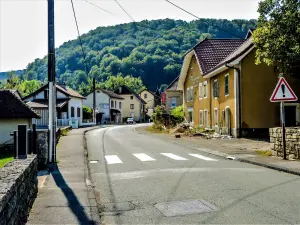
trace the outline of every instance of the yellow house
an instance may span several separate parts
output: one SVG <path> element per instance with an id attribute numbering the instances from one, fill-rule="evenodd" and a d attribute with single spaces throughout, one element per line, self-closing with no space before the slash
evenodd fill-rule
<path id="1" fill-rule="evenodd" d="M 219 40 L 215 39 L 202 41 L 192 50 L 186 54 L 181 73 L 181 78 L 180 86 L 184 91 L 184 106 L 187 118 L 193 117 L 191 121 L 195 124 L 208 128 L 213 128 L 218 132 L 224 134 L 230 134 L 236 137 L 264 134 L 268 134 L 268 128 L 280 125 L 280 118 L 279 103 L 270 103 L 270 97 L 278 80 L 278 73 L 275 67 L 271 67 L 264 64 L 255 65 L 255 47 L 252 41 L 251 35 L 248 34 L 246 40 Z M 300 120 L 300 103 L 298 102 L 285 104 L 287 126 L 294 126 L 298 124 Z M 285 77 L 298 97 L 300 95 L 300 81 L 285 75 Z M 206 91 L 207 99 L 203 98 Z"/>
<path id="2" fill-rule="evenodd" d="M 145 102 L 145 110 L 146 114 L 150 117 L 152 117 L 154 111 L 156 106 L 159 104 L 160 99 L 161 98 L 149 90 L 147 89 L 143 89 L 139 94 L 140 98 L 144 100 Z"/>
<path id="3" fill-rule="evenodd" d="M 144 119 L 144 114 L 145 106 L 146 102 L 136 93 L 128 87 L 124 85 L 119 87 L 118 88 L 115 92 L 117 94 L 123 98 L 124 98 L 122 106 L 122 119 L 126 118 L 131 117 L 137 122 L 142 122 Z"/>

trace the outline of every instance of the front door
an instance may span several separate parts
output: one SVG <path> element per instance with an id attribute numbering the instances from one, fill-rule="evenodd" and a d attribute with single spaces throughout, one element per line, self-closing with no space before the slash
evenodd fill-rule
<path id="1" fill-rule="evenodd" d="M 296 126 L 296 106 L 285 106 L 285 115 L 286 127 Z"/>

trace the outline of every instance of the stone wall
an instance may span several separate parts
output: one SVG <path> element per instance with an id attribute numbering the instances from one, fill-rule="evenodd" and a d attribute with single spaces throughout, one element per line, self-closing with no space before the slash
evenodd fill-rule
<path id="1" fill-rule="evenodd" d="M 286 146 L 287 158 L 290 159 L 296 159 L 300 160 L 300 127 L 296 127 L 292 128 L 286 128 Z M 270 137 L 271 148 L 274 152 L 275 153 L 273 154 L 278 156 L 283 157 L 283 151 L 282 134 L 282 130 L 281 126 L 276 128 L 271 128 L 269 129 Z"/>
<path id="2" fill-rule="evenodd" d="M 38 188 L 37 187 L 37 166 L 38 164 L 36 156 L 28 156 L 28 159 L 17 159 L 0 169 L 0 225 L 4 225 L 25 224 L 31 208 L 35 199 L 37 195 Z"/>
<path id="3" fill-rule="evenodd" d="M 37 147 L 38 165 L 39 169 L 43 169 L 47 166 L 48 160 L 48 130 L 37 130 L 37 139 L 36 143 Z"/>

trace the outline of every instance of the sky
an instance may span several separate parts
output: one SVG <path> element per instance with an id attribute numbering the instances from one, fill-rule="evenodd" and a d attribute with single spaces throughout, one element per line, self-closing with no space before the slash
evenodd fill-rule
<path id="1" fill-rule="evenodd" d="M 31 62 L 35 59 L 44 57 L 47 53 L 48 46 L 47 37 L 47 0 L 0 0 L 0 72 L 27 68 L 27 64 Z M 191 12 L 201 18 L 244 19 L 256 19 L 258 16 L 257 9 L 259 0 L 173 0 L 171 1 Z M 122 10 L 114 0 L 86 0 L 114 14 L 112 15 L 83 0 L 73 0 L 76 14 L 81 34 L 85 33 L 99 26 L 105 26 L 133 22 Z M 170 18 L 175 19 L 180 19 L 188 21 L 194 20 L 195 18 L 176 8 L 164 0 L 117 0 L 126 10 L 131 15 L 135 21 Z M 77 32 L 70 0 L 55 0 L 55 43 L 56 47 L 69 40 L 77 39 Z"/>

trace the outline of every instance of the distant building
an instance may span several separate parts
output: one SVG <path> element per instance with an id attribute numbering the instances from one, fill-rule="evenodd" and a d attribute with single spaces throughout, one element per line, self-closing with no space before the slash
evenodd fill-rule
<path id="1" fill-rule="evenodd" d="M 135 121 L 140 122 L 144 120 L 145 116 L 145 108 L 146 102 L 136 93 L 128 87 L 124 85 L 119 87 L 115 91 L 115 93 L 123 97 L 124 99 L 122 110 L 122 117 L 124 118 L 133 117 Z"/>
<path id="2" fill-rule="evenodd" d="M 122 110 L 124 98 L 121 96 L 111 91 L 99 88 L 97 88 L 96 91 L 96 111 L 97 115 L 96 116 L 97 124 L 99 123 L 103 124 L 110 123 L 122 123 Z M 93 108 L 93 92 L 88 95 L 87 95 L 85 100 L 83 100 L 83 105 L 87 106 L 88 107 Z"/>
<path id="3" fill-rule="evenodd" d="M 166 95 L 166 105 L 168 109 L 170 109 L 174 108 L 183 104 L 183 94 L 182 90 L 179 90 L 177 89 L 178 85 L 179 76 L 173 81 L 172 81 L 166 89 L 165 91 Z"/>
<path id="4" fill-rule="evenodd" d="M 0 90 L 0 145 L 5 143 L 8 144 L 12 144 L 12 138 L 10 135 L 10 133 L 18 128 L 18 124 L 24 124 L 28 126 L 28 129 L 32 127 L 32 118 L 38 119 L 41 117 L 35 112 L 21 100 L 18 96 L 18 92 L 13 91 L 9 90 Z"/>
<path id="5" fill-rule="evenodd" d="M 64 85 L 60 85 L 56 84 L 56 110 L 57 126 L 67 126 L 72 124 L 73 128 L 75 128 L 82 125 L 82 109 L 84 97 L 77 92 L 68 87 Z M 29 106 L 41 115 L 41 119 L 37 120 L 33 119 L 33 123 L 37 123 L 36 124 L 38 128 L 48 128 L 48 114 L 49 116 L 48 107 L 48 97 L 49 99 L 48 83 L 31 94 L 23 98 L 27 105 Z"/>
<path id="6" fill-rule="evenodd" d="M 160 105 L 160 96 L 158 96 L 149 90 L 147 89 L 143 89 L 139 94 L 140 97 L 146 102 L 145 106 L 145 110 L 146 114 L 150 117 L 152 117 L 154 111 L 156 106 L 159 105 Z"/>

